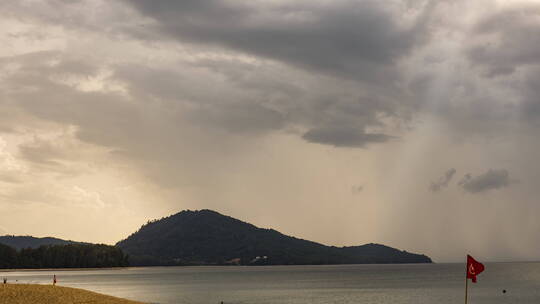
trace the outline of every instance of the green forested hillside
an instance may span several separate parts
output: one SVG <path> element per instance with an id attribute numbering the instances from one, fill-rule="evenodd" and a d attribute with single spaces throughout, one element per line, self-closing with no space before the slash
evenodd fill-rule
<path id="1" fill-rule="evenodd" d="M 271 229 L 263 229 L 255 226 L 210 210 L 184 211 L 157 221 L 149 222 L 125 240 L 120 242 L 116 245 L 129 254 L 131 263 L 135 265 L 211 265 L 228 264 L 257 265 L 344 264 L 365 263 L 430 263 L 431 259 L 424 255 L 414 254 L 381 245 L 371 244 L 362 246 L 341 248 L 328 246 L 317 243 L 288 236 Z"/>

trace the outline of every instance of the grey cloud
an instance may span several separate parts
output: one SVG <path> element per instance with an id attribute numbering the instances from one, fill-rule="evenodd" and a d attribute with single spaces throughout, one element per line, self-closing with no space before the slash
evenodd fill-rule
<path id="1" fill-rule="evenodd" d="M 123 28 L 128 23 L 133 21 L 133 11 L 129 9 L 119 1 L 87 0 L 74 0 L 70 1 L 62 0 L 51 0 L 41 1 L 4 1 L 0 2 L 0 14 L 8 18 L 14 18 L 29 24 L 39 26 L 43 23 L 49 25 L 62 26 L 70 30 L 77 29 L 83 29 L 97 32 L 98 31 L 104 34 L 118 34 L 114 28 Z M 29 40 L 42 40 L 47 36 L 38 32 L 35 27 L 28 31 L 21 29 L 9 34 L 15 38 L 23 38 Z"/>
<path id="2" fill-rule="evenodd" d="M 537 68 L 531 69 L 526 73 L 524 73 L 526 76 L 526 80 L 520 84 L 521 92 L 521 106 L 520 104 L 521 117 L 526 118 L 525 122 L 526 121 L 532 122 L 533 124 L 537 126 L 540 119 L 540 67 L 535 67 Z"/>
<path id="3" fill-rule="evenodd" d="M 145 16 L 153 18 L 157 23 L 156 30 L 175 39 L 211 45 L 218 45 L 260 56 L 274 59 L 299 66 L 342 75 L 353 75 L 358 79 L 379 79 L 383 74 L 386 78 L 398 72 L 391 67 L 395 60 L 408 53 L 411 49 L 425 35 L 424 20 L 421 16 L 417 22 L 407 26 L 400 25 L 388 4 L 378 1 L 334 1 L 329 5 L 313 1 L 299 1 L 283 4 L 256 2 L 236 2 L 217 0 L 193 1 L 160 1 L 159 3 L 141 0 L 125 0 Z"/>
<path id="4" fill-rule="evenodd" d="M 284 123 L 284 118 L 282 114 L 276 111 L 260 105 L 247 103 L 243 104 L 238 104 L 223 106 L 215 106 L 200 108 L 190 112 L 188 115 L 190 121 L 197 125 L 209 127 L 222 128 L 232 133 L 238 134 L 247 133 L 257 133 L 272 130 L 280 129 Z"/>
<path id="5" fill-rule="evenodd" d="M 351 190 L 353 194 L 357 194 L 361 193 L 364 189 L 364 186 L 362 185 L 355 185 L 351 187 Z"/>
<path id="6" fill-rule="evenodd" d="M 307 131 L 302 137 L 309 142 L 332 145 L 338 147 L 364 147 L 369 144 L 374 143 L 383 143 L 393 138 L 393 137 L 385 134 L 375 133 L 367 133 L 363 131 L 352 128 L 329 127 L 327 128 L 318 128 Z"/>
<path id="7" fill-rule="evenodd" d="M 215 73 L 207 71 L 198 66 L 187 66 L 188 71 L 179 71 L 163 69 L 156 69 L 139 66 L 119 66 L 114 76 L 129 84 L 131 92 L 138 98 L 153 98 L 161 100 L 164 106 L 168 107 L 173 112 L 177 112 L 179 116 L 195 125 L 206 128 L 222 129 L 232 133 L 242 134 L 259 133 L 282 128 L 286 122 L 284 114 L 265 104 L 266 99 L 264 97 L 247 93 L 237 88 L 234 82 L 216 85 L 210 87 L 210 83 L 219 82 L 218 77 Z M 207 81 L 199 81 L 203 78 Z"/>
<path id="8" fill-rule="evenodd" d="M 442 188 L 446 188 L 452 179 L 456 172 L 456 169 L 452 168 L 447 171 L 446 171 L 444 175 L 439 178 L 437 182 L 432 182 L 429 188 L 432 192 L 437 192 L 441 190 Z"/>
<path id="9" fill-rule="evenodd" d="M 525 65 L 537 65 L 540 61 L 540 23 L 531 21 L 540 14 L 540 4 L 527 4 L 512 7 L 503 11 L 499 11 L 479 22 L 474 30 L 474 34 L 480 42 L 473 44 L 468 53 L 469 59 L 475 64 L 484 66 L 488 69 L 485 75 L 490 76 L 507 75 L 512 73 L 519 67 Z"/>
<path id="10" fill-rule="evenodd" d="M 505 169 L 490 169 L 485 173 L 474 177 L 470 174 L 466 174 L 458 184 L 466 191 L 470 193 L 477 193 L 484 192 L 489 190 L 498 189 L 510 186 L 513 181 L 510 179 L 509 172 Z"/>
<path id="11" fill-rule="evenodd" d="M 19 70 L 3 80 L 3 86 L 9 88 L 0 94 L 4 102 L 16 105 L 27 113 L 47 121 L 52 121 L 78 127 L 78 135 L 86 139 L 99 138 L 101 144 L 108 142 L 107 138 L 112 138 L 108 143 L 112 145 L 121 144 L 125 141 L 124 132 L 128 129 L 136 132 L 142 128 L 139 110 L 134 103 L 130 103 L 123 97 L 113 94 L 98 92 L 82 92 L 71 86 L 55 82 L 51 79 L 51 75 L 57 75 L 63 71 L 61 68 L 47 64 L 53 58 L 61 61 L 62 57 L 59 53 L 45 53 L 10 58 L 12 62 L 20 64 Z M 41 145 L 37 147 L 24 147 L 22 153 L 29 160 L 42 163 L 53 159 L 54 151 Z M 71 62 L 67 71 L 72 72 L 75 63 Z"/>
<path id="12" fill-rule="evenodd" d="M 192 64 L 194 67 L 207 69 L 213 72 L 224 76 L 235 85 L 242 89 L 257 92 L 263 92 L 267 94 L 282 96 L 284 98 L 298 98 L 305 93 L 303 89 L 296 84 L 287 77 L 283 77 L 286 72 L 288 75 L 295 73 L 290 70 L 285 71 L 274 66 L 270 69 L 268 65 L 255 64 L 229 59 L 202 59 Z M 292 75 L 290 77 L 294 79 Z"/>
<path id="13" fill-rule="evenodd" d="M 208 128 L 223 129 L 232 133 L 242 134 L 257 133 L 279 130 L 292 125 L 305 126 L 313 130 L 304 135 L 305 140 L 341 146 L 361 147 L 370 142 L 383 142 L 391 137 L 380 134 L 367 134 L 356 132 L 371 126 L 383 127 L 376 116 L 397 117 L 396 110 L 398 106 L 389 98 L 384 95 L 389 92 L 381 92 L 375 97 L 366 96 L 358 97 L 357 84 L 352 89 L 340 82 L 329 81 L 322 83 L 286 68 L 280 67 L 277 71 L 264 65 L 255 66 L 240 62 L 228 61 L 222 66 L 214 61 L 203 60 L 201 65 L 191 63 L 180 70 L 149 68 L 142 66 L 118 66 L 115 76 L 128 84 L 132 93 L 139 99 L 159 99 L 173 111 L 180 111 L 183 118 L 195 125 Z M 194 79 L 206 79 L 202 83 Z M 333 139 L 328 137 L 342 137 Z"/>

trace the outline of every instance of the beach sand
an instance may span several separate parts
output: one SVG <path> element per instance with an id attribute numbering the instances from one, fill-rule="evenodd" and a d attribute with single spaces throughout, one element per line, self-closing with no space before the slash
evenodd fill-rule
<path id="1" fill-rule="evenodd" d="M 100 294 L 93 292 L 80 289 L 59 286 L 28 284 L 6 284 L 0 286 L 0 304 L 80 304 L 87 303 L 92 304 L 96 303 L 103 304 L 142 304 L 142 302 L 137 302 Z"/>

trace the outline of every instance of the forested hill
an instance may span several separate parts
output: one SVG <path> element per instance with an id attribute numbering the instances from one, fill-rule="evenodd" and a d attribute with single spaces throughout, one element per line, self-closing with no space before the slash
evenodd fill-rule
<path id="1" fill-rule="evenodd" d="M 37 248 L 44 245 L 55 245 L 78 244 L 84 244 L 80 242 L 69 241 L 56 238 L 50 237 L 39 238 L 30 236 L 20 236 L 6 235 L 4 236 L 0 236 L 0 244 L 7 245 L 16 249 L 31 248 Z"/>
<path id="2" fill-rule="evenodd" d="M 91 268 L 128 266 L 128 257 L 118 248 L 113 246 L 92 244 L 44 245 L 34 249 L 28 248 L 19 250 L 0 243 L 0 269 L 15 269 L 28 268 L 32 269 L 47 268 Z"/>
<path id="3" fill-rule="evenodd" d="M 155 221 L 148 223 L 126 239 L 116 244 L 130 255 L 130 264 L 135 265 L 215 265 L 230 264 L 253 265 L 291 265 L 314 264 L 349 264 L 372 263 L 431 263 L 431 259 L 424 255 L 410 253 L 382 245 L 374 244 L 369 244 L 361 246 L 338 248 L 288 236 L 272 229 L 263 229 L 255 226 L 210 210 L 184 211 L 177 214 Z"/>

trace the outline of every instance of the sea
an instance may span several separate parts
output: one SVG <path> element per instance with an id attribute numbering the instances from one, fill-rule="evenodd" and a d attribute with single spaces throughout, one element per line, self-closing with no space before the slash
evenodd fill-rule
<path id="1" fill-rule="evenodd" d="M 448 304 L 465 303 L 465 264 L 392 264 L 388 265 L 338 265 L 316 266 L 234 266 L 216 267 L 210 266 L 188 267 L 151 267 L 93 270 L 57 270 L 0 272 L 0 277 L 7 277 L 10 283 L 28 283 L 51 284 L 53 274 L 57 276 L 59 285 L 86 289 L 101 293 L 148 303 L 171 304 L 233 304 L 332 304 Z M 540 304 L 540 263 L 485 263 L 486 269 L 478 278 L 478 283 L 468 283 L 468 303 L 489 304 L 517 303 L 524 304 Z"/>

